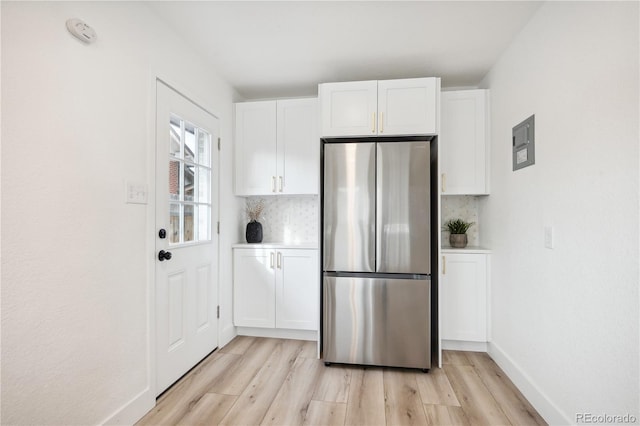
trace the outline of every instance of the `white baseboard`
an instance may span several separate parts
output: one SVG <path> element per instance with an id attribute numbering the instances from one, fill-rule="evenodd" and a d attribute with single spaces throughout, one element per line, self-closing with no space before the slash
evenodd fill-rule
<path id="1" fill-rule="evenodd" d="M 311 331 L 307 330 L 274 329 L 268 328 L 244 327 L 237 327 L 237 335 L 248 336 L 276 338 L 292 339 L 313 341 L 317 341 L 318 335 L 316 330 Z"/>
<path id="2" fill-rule="evenodd" d="M 156 400 L 150 388 L 147 388 L 137 395 L 117 410 L 117 411 L 99 424 L 103 425 L 133 425 L 152 409 L 156 405 Z"/>
<path id="3" fill-rule="evenodd" d="M 519 365 L 498 346 L 493 342 L 489 342 L 487 351 L 490 356 L 503 371 L 544 419 L 549 425 L 570 425 L 574 423 L 561 409 L 554 404 L 551 400 L 534 382 L 531 377 L 522 370 Z"/>
<path id="4" fill-rule="evenodd" d="M 487 342 L 460 341 L 454 340 L 441 340 L 441 346 L 443 350 L 456 350 L 460 351 L 483 352 L 487 352 Z"/>

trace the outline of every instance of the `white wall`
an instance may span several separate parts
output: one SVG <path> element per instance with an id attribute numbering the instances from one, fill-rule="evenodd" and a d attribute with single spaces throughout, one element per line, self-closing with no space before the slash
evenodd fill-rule
<path id="1" fill-rule="evenodd" d="M 221 263 L 222 344 L 234 334 L 231 322 L 231 243 L 238 241 L 238 202 L 232 194 L 232 103 L 236 97 L 230 86 L 215 75 L 212 68 L 179 39 L 141 3 L 107 2 L 2 2 L 2 424 L 94 424 L 109 420 L 133 422 L 155 398 L 149 391 L 151 368 L 149 356 L 149 300 L 153 274 L 153 205 L 124 204 L 124 180 L 149 183 L 150 194 L 154 193 L 153 171 L 154 76 L 160 76 L 219 116 L 223 143 L 221 158 Z M 99 40 L 88 46 L 73 38 L 64 27 L 66 19 L 79 16 L 96 29 Z"/>
<path id="2" fill-rule="evenodd" d="M 481 199 L 482 243 L 493 249 L 492 270 L 492 334 L 491 353 L 551 424 L 577 422 L 576 413 L 622 415 L 628 412 L 640 419 L 639 390 L 638 199 L 639 188 L 638 122 L 639 106 L 638 27 L 638 2 L 549 2 L 543 5 L 491 70 L 481 86 L 492 89 L 491 196 Z M 536 165 L 516 172 L 511 171 L 511 128 L 535 113 Z M 544 226 L 554 226 L 557 239 L 555 250 L 544 248 Z"/>

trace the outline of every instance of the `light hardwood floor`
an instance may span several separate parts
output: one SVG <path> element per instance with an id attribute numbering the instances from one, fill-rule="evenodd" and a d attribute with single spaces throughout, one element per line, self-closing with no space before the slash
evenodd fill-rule
<path id="1" fill-rule="evenodd" d="M 546 423 L 486 353 L 443 351 L 443 369 L 434 368 L 427 374 L 414 370 L 366 367 L 326 366 L 316 358 L 316 343 L 312 342 L 239 336 L 223 348 L 213 353 L 160 397 L 155 408 L 139 421 L 138 425 L 436 425 L 541 425 Z"/>

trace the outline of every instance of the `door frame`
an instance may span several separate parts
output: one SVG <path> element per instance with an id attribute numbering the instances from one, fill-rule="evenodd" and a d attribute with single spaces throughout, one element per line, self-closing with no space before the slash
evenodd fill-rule
<path id="1" fill-rule="evenodd" d="M 148 137 L 147 164 L 148 197 L 147 212 L 147 272 L 147 313 L 146 317 L 147 325 L 147 382 L 148 386 L 146 390 L 152 399 L 150 409 L 156 405 L 156 391 L 157 387 L 156 378 L 157 359 L 156 354 L 156 285 L 156 205 L 156 145 L 157 141 L 156 112 L 158 98 L 157 93 L 157 84 L 163 84 L 183 97 L 196 106 L 217 119 L 221 123 L 220 114 L 214 112 L 196 97 L 190 96 L 187 91 L 178 88 L 186 86 L 177 84 L 157 73 L 150 74 L 148 90 L 150 95 L 147 116 Z M 220 235 L 214 227 L 212 233 L 216 232 L 218 236 L 217 241 L 214 247 L 217 251 L 215 262 L 216 272 L 213 276 L 217 283 L 216 289 L 218 304 L 220 303 Z M 219 222 L 220 214 L 220 188 L 221 184 L 220 167 L 220 155 L 217 155 L 217 163 L 211 165 L 218 172 L 217 187 L 217 199 L 212 199 L 212 212 L 215 208 Z M 217 332 L 219 341 L 221 321 L 217 320 Z M 216 148 L 213 140 L 212 149 Z"/>

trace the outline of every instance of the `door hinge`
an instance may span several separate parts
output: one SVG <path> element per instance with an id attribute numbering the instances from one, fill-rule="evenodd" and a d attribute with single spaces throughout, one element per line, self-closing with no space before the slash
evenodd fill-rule
<path id="1" fill-rule="evenodd" d="M 217 140 L 218 144 L 218 149 L 220 152 L 221 144 L 221 139 L 219 136 Z"/>
<path id="2" fill-rule="evenodd" d="M 217 225 L 217 234 L 220 234 L 220 223 L 218 220 Z"/>
<path id="3" fill-rule="evenodd" d="M 220 316 L 220 307 L 218 304 L 217 309 L 217 317 L 219 320 Z"/>

